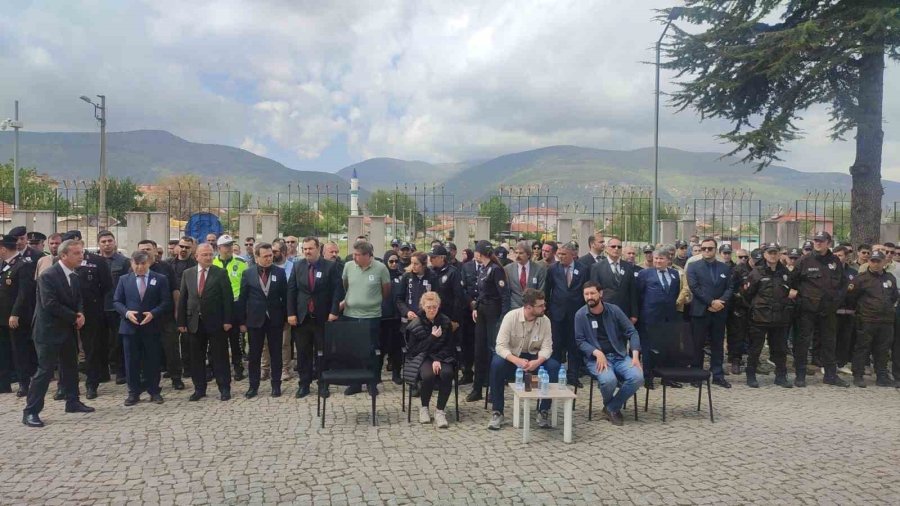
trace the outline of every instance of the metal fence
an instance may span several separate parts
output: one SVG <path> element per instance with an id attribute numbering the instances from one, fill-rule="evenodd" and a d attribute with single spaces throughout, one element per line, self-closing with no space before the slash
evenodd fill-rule
<path id="1" fill-rule="evenodd" d="M 800 234 L 801 238 L 809 238 L 817 232 L 823 230 L 829 232 L 836 242 L 849 240 L 851 224 L 851 202 L 848 194 L 844 191 L 812 190 L 807 192 L 804 198 L 796 200 L 793 209 L 787 213 L 787 218 L 799 222 Z"/>
<path id="2" fill-rule="evenodd" d="M 560 205 L 558 196 L 552 194 L 549 185 L 501 185 L 496 193 L 491 195 L 478 205 L 477 215 L 491 217 L 491 231 L 501 231 L 497 235 L 502 238 L 516 238 L 521 237 L 532 239 L 555 236 L 558 219 L 561 213 Z"/>
<path id="3" fill-rule="evenodd" d="M 256 208 L 266 212 L 278 213 L 279 231 L 284 236 L 292 235 L 299 238 L 310 236 L 337 238 L 346 233 L 348 218 L 350 214 L 350 200 L 349 185 L 305 185 L 299 182 L 287 184 L 287 191 L 277 193 L 273 198 L 259 199 L 255 202 Z"/>
<path id="4" fill-rule="evenodd" d="M 592 198 L 591 211 L 591 216 L 597 229 L 607 236 L 614 235 L 626 242 L 637 242 L 646 243 L 650 241 L 652 233 L 651 227 L 653 191 L 648 188 L 631 188 L 603 187 L 599 193 Z M 659 218 L 667 218 L 669 213 L 660 208 Z"/>
<path id="5" fill-rule="evenodd" d="M 753 242 L 759 238 L 763 217 L 761 200 L 754 197 L 753 192 L 740 189 L 704 189 L 702 197 L 693 199 L 692 213 L 698 235 L 718 237 L 728 241 Z"/>

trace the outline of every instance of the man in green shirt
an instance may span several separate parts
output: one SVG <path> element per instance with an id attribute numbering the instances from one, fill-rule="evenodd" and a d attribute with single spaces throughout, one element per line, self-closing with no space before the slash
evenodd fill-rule
<path id="1" fill-rule="evenodd" d="M 224 234 L 217 239 L 218 254 L 212 264 L 225 270 L 232 288 L 235 306 L 240 294 L 240 284 L 243 273 L 247 266 L 246 261 L 233 255 L 233 239 L 229 234 Z M 234 381 L 240 381 L 244 379 L 244 369 L 242 361 L 242 354 L 243 346 L 239 329 L 239 321 L 237 321 L 237 307 L 233 313 L 235 319 L 232 323 L 232 329 L 227 332 L 231 354 L 231 361 L 234 368 Z"/>
<path id="2" fill-rule="evenodd" d="M 382 301 L 389 298 L 391 293 L 391 279 L 388 269 L 380 262 L 374 260 L 374 252 L 372 243 L 359 240 L 353 247 L 353 259 L 344 266 L 342 275 L 345 297 L 340 306 L 344 319 L 369 322 L 371 331 L 377 335 L 380 328 Z M 344 395 L 351 395 L 361 392 L 363 387 L 359 384 L 347 386 Z M 382 350 L 388 349 L 385 341 L 397 337 L 379 335 L 379 345 Z M 368 386 L 371 394 L 377 395 L 377 387 L 373 384 Z M 384 354 L 380 354 L 379 359 L 382 363 Z"/>

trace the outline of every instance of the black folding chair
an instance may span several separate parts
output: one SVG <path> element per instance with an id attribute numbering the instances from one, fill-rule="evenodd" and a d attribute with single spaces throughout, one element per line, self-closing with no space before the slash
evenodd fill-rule
<path id="1" fill-rule="evenodd" d="M 375 389 L 380 373 L 378 357 L 381 353 L 378 342 L 378 336 L 368 321 L 343 321 L 327 322 L 324 328 L 323 349 L 318 353 L 320 361 L 319 384 L 327 388 L 331 385 L 342 385 L 367 384 L 371 397 L 372 425 L 376 425 L 376 398 Z M 325 416 L 326 398 L 320 396 L 321 389 L 317 389 L 317 414 L 321 420 L 321 428 L 325 427 Z"/>
<path id="2" fill-rule="evenodd" d="M 662 421 L 666 422 L 667 396 L 666 384 L 670 381 L 697 384 L 698 388 L 697 412 L 701 410 L 703 383 L 706 383 L 707 389 L 710 421 L 714 423 L 714 416 L 711 392 L 711 374 L 708 370 L 688 367 L 692 360 L 692 347 L 690 342 L 686 343 L 682 336 L 682 322 L 651 324 L 646 331 L 641 334 L 643 354 L 652 354 L 652 361 L 653 365 L 651 373 L 654 378 L 659 377 L 662 381 Z M 644 412 L 648 409 L 650 389 L 646 389 Z"/>
<path id="3" fill-rule="evenodd" d="M 456 421 L 459 422 L 460 418 L 459 409 L 459 379 L 461 359 L 461 346 L 457 343 L 455 347 L 456 354 L 455 373 L 453 379 L 455 410 Z M 410 394 L 407 398 L 406 391 L 407 381 L 403 379 L 401 390 L 401 407 L 403 411 L 407 412 L 407 419 L 411 424 L 412 398 L 413 400 L 412 389 L 413 384 L 410 384 Z M 404 359 L 404 364 L 407 356 L 407 345 L 408 341 L 406 333 L 403 334 L 404 343 L 402 347 L 402 351 Z"/>
<path id="4" fill-rule="evenodd" d="M 590 379 L 589 390 L 589 399 L 588 420 L 592 421 L 594 384 L 595 380 L 594 376 L 588 374 Z M 638 422 L 638 402 L 637 393 L 633 394 L 634 410 L 634 420 Z M 576 383 L 574 391 L 577 396 L 578 388 Z M 627 401 L 626 401 L 622 408 L 627 408 Z"/>

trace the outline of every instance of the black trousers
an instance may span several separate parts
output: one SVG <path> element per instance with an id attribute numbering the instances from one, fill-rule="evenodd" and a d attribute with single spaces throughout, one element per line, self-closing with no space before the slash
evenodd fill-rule
<path id="1" fill-rule="evenodd" d="M 795 340 L 793 349 L 794 363 L 796 371 L 799 376 L 805 376 L 808 355 L 810 346 L 813 341 L 814 336 L 818 336 L 820 345 L 818 357 L 825 369 L 825 375 L 830 378 L 836 374 L 835 346 L 836 340 L 837 316 L 835 312 L 822 313 L 806 311 L 801 311 L 799 319 L 799 332 Z"/>
<path id="2" fill-rule="evenodd" d="M 160 334 L 144 332 L 138 332 L 134 334 L 122 335 L 122 339 L 126 363 L 126 375 L 129 395 L 139 395 L 146 390 L 150 395 L 160 394 L 160 378 L 162 347 Z"/>
<path id="3" fill-rule="evenodd" d="M 471 311 L 465 310 L 465 316 L 460 323 L 460 328 L 458 328 L 461 351 L 461 366 L 464 374 L 473 374 L 474 361 L 475 323 L 471 318 Z"/>
<path id="4" fill-rule="evenodd" d="M 477 311 L 477 320 L 475 324 L 474 369 L 474 383 L 473 388 L 479 390 L 489 384 L 490 363 L 494 353 L 497 335 L 499 329 L 501 306 L 492 304 L 481 304 Z"/>
<path id="5" fill-rule="evenodd" d="M 444 411 L 452 389 L 452 382 L 455 375 L 455 370 L 453 364 L 445 362 L 441 363 L 440 375 L 435 375 L 432 368 L 433 360 L 426 359 L 422 364 L 420 368 L 420 384 L 419 389 L 421 400 L 421 406 L 428 407 L 436 384 L 438 387 L 438 396 L 436 408 Z"/>
<path id="6" fill-rule="evenodd" d="M 574 383 L 577 379 L 579 375 L 579 370 L 583 364 L 581 355 L 575 344 L 574 337 L 574 315 L 568 315 L 561 321 L 551 320 L 551 331 L 553 336 L 552 349 L 552 357 L 560 363 L 567 362 L 567 383 Z"/>
<path id="7" fill-rule="evenodd" d="M 294 331 L 295 335 L 294 338 L 296 348 L 299 384 L 301 387 L 310 385 L 313 377 L 318 377 L 318 371 L 314 365 L 318 363 L 315 359 L 316 351 L 322 349 L 323 345 L 324 327 L 324 323 L 307 315 Z M 279 343 L 279 350 L 282 345 Z"/>
<path id="8" fill-rule="evenodd" d="M 236 371 L 243 371 L 243 365 L 242 361 L 243 353 L 239 323 L 237 319 L 238 311 L 238 302 L 234 301 L 232 329 L 227 332 L 227 338 L 231 353 L 231 363 L 234 367 Z"/>
<path id="9" fill-rule="evenodd" d="M 249 358 L 248 363 L 250 388 L 258 389 L 260 382 L 262 350 L 264 342 L 268 344 L 271 372 L 271 383 L 272 387 L 281 385 L 281 379 L 283 363 L 282 350 L 282 337 L 283 325 L 279 322 L 271 322 L 267 317 L 264 326 L 260 328 L 248 328 L 249 342 Z"/>
<path id="10" fill-rule="evenodd" d="M 856 319 L 854 314 L 838 314 L 836 317 L 836 333 L 835 356 L 836 365 L 841 367 L 851 362 L 853 354 L 856 331 Z"/>
<path id="11" fill-rule="evenodd" d="M 31 336 L 31 328 L 26 326 L 24 327 L 20 325 L 18 329 L 10 329 L 11 341 L 13 352 L 13 360 L 18 381 L 20 386 L 20 390 L 27 391 L 32 377 L 35 373 L 37 369 L 37 357 L 34 345 Z"/>
<path id="12" fill-rule="evenodd" d="M 783 326 L 776 327 L 751 324 L 749 329 L 750 345 L 747 361 L 747 372 L 754 372 L 758 369 L 761 353 L 765 342 L 768 337 L 771 360 L 775 363 L 775 370 L 776 376 L 785 376 L 787 372 L 786 360 L 787 350 L 787 328 Z"/>
<path id="13" fill-rule="evenodd" d="M 692 367 L 703 368 L 704 358 L 704 345 L 709 341 L 711 357 L 710 362 L 710 371 L 715 379 L 724 378 L 724 368 L 723 370 L 725 327 L 727 316 L 724 312 L 713 313 L 708 312 L 703 316 L 693 316 L 691 322 L 693 346 L 693 358 Z"/>
<path id="14" fill-rule="evenodd" d="M 59 365 L 60 375 L 60 383 L 65 392 L 67 405 L 79 401 L 78 386 L 78 372 L 77 368 L 78 356 L 77 342 L 73 336 L 66 338 L 61 344 L 35 343 L 35 347 L 38 361 L 37 371 L 31 381 L 25 407 L 24 414 L 39 414 L 44 406 L 44 400 L 55 368 Z"/>
<path id="15" fill-rule="evenodd" d="M 895 386 L 900 380 L 900 336 L 900 311 L 900 307 L 895 309 L 894 338 L 891 352 L 892 370 L 892 374 L 895 381 Z"/>
<path id="16" fill-rule="evenodd" d="M 86 388 L 97 388 L 102 378 L 108 374 L 109 363 L 108 358 L 109 352 L 105 313 L 101 315 L 86 315 L 85 324 L 80 330 L 81 340 L 85 355 L 85 364 Z"/>
<path id="17" fill-rule="evenodd" d="M 854 377 L 862 377 L 865 371 L 865 367 L 870 351 L 873 357 L 875 371 L 878 378 L 887 378 L 887 370 L 888 355 L 895 338 L 894 333 L 894 322 L 879 323 L 867 322 L 857 319 L 857 339 L 855 348 L 853 353 L 852 370 Z"/>
<path id="18" fill-rule="evenodd" d="M 124 349 L 122 339 L 119 333 L 119 329 L 121 317 L 117 311 L 105 311 L 105 318 L 107 334 L 107 345 L 109 352 L 108 360 L 110 369 L 117 377 L 125 377 L 126 373 L 126 367 L 124 355 Z"/>
<path id="19" fill-rule="evenodd" d="M 749 352 L 749 336 L 748 332 L 750 324 L 748 311 L 742 308 L 738 313 L 733 310 L 729 310 L 726 321 L 727 355 L 729 362 L 740 361 L 743 355 Z"/>
<path id="20" fill-rule="evenodd" d="M 224 330 L 218 329 L 213 332 L 208 333 L 204 330 L 202 320 L 200 320 L 197 332 L 190 334 L 191 357 L 204 357 L 209 349 L 215 379 L 219 390 L 230 389 L 231 376 L 228 358 L 228 338 Z M 195 392 L 206 394 L 207 384 L 204 360 L 191 360 L 192 379 Z"/>
<path id="21" fill-rule="evenodd" d="M 0 328 L 0 390 L 5 391 L 10 391 L 12 379 L 12 374 L 14 367 L 12 340 L 10 330 L 6 325 Z"/>
<path id="22" fill-rule="evenodd" d="M 380 344 L 382 351 L 380 366 L 383 366 L 384 359 L 386 354 L 392 369 L 392 376 L 399 378 L 403 365 L 403 354 L 402 349 L 404 345 L 404 337 L 401 333 L 401 324 L 400 320 L 394 319 L 382 319 L 380 323 Z"/>
<path id="23" fill-rule="evenodd" d="M 180 341 L 176 323 L 171 314 L 166 314 L 161 323 L 162 330 L 160 335 L 163 354 L 163 361 L 165 365 L 165 370 L 168 372 L 171 379 L 181 379 L 184 366 L 182 362 Z"/>

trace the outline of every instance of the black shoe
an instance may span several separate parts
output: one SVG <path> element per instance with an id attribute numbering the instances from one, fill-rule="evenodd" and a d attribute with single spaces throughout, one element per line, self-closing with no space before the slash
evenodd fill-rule
<path id="1" fill-rule="evenodd" d="M 110 374 L 103 374 L 105 375 L 101 375 L 98 381 L 100 382 L 98 383 L 106 383 L 111 381 L 111 377 Z"/>
<path id="2" fill-rule="evenodd" d="M 619 426 L 624 426 L 624 418 L 621 411 L 613 412 L 608 411 L 604 406 L 603 411 L 604 416 L 614 425 Z"/>
<path id="3" fill-rule="evenodd" d="M 746 376 L 747 377 L 746 382 L 747 386 L 751 388 L 759 388 L 760 386 L 755 374 L 756 373 L 752 373 L 748 372 Z"/>
<path id="4" fill-rule="evenodd" d="M 734 375 L 739 375 L 741 371 L 740 372 L 741 366 L 740 367 L 741 362 L 740 359 L 736 359 L 731 362 L 731 374 Z"/>
<path id="5" fill-rule="evenodd" d="M 713 379 L 712 384 L 728 389 L 730 389 L 731 385 L 728 381 L 723 378 L 715 378 L 717 379 Z"/>
<path id="6" fill-rule="evenodd" d="M 37 414 L 27 414 L 23 416 L 22 423 L 29 427 L 44 427 L 44 423 L 41 420 Z"/>
<path id="7" fill-rule="evenodd" d="M 419 396 L 419 389 L 418 384 L 411 384 L 410 386 L 410 390 L 409 395 L 414 398 Z"/>
<path id="8" fill-rule="evenodd" d="M 463 374 L 459 382 L 459 385 L 465 385 L 472 384 L 474 380 L 474 375 L 471 373 L 463 373 Z"/>
<path id="9" fill-rule="evenodd" d="M 192 402 L 195 402 L 200 400 L 201 399 L 206 397 L 206 394 L 204 393 L 199 392 L 195 391 L 196 392 L 192 393 L 188 400 Z"/>
<path id="10" fill-rule="evenodd" d="M 274 398 L 280 397 L 282 394 L 280 385 L 273 385 L 271 391 L 271 396 Z"/>
<path id="11" fill-rule="evenodd" d="M 319 392 L 319 396 L 323 398 L 329 398 L 330 396 L 330 391 L 328 387 L 323 384 L 318 386 Z"/>
<path id="12" fill-rule="evenodd" d="M 481 389 L 474 389 L 468 394 L 466 398 L 466 402 L 474 402 L 478 401 L 483 400 Z"/>
<path id="13" fill-rule="evenodd" d="M 57 401 L 64 400 L 66 397 L 64 390 L 62 388 L 58 388 L 53 398 L 53 399 Z"/>
<path id="14" fill-rule="evenodd" d="M 885 376 L 878 376 L 876 380 L 876 386 L 883 387 L 887 387 L 892 386 L 892 384 L 889 379 Z"/>
<path id="15" fill-rule="evenodd" d="M 354 384 L 356 385 L 351 385 L 346 388 L 343 395 L 347 396 L 357 394 L 362 392 L 362 388 L 360 384 Z"/>
<path id="16" fill-rule="evenodd" d="M 774 384 L 785 388 L 793 388 L 793 386 L 791 382 L 789 382 L 786 375 L 782 375 L 780 376 L 776 376 Z"/>
<path id="17" fill-rule="evenodd" d="M 309 385 L 301 385 L 295 394 L 295 398 L 300 399 L 307 397 L 310 393 L 310 389 Z"/>
<path id="18" fill-rule="evenodd" d="M 393 383 L 398 385 L 402 385 L 403 381 L 401 376 L 398 374 L 393 374 L 392 377 L 392 381 Z"/>
<path id="19" fill-rule="evenodd" d="M 74 401 L 67 404 L 65 408 L 65 413 L 90 413 L 95 411 L 95 409 L 86 405 L 79 401 Z"/>
<path id="20" fill-rule="evenodd" d="M 866 383 L 863 377 L 854 376 L 853 381 L 853 385 L 860 388 L 866 388 Z"/>
<path id="21" fill-rule="evenodd" d="M 241 381 L 246 378 L 245 377 L 243 369 L 236 369 L 234 375 L 234 381 Z"/>
<path id="22" fill-rule="evenodd" d="M 683 384 L 679 382 L 672 380 L 663 380 L 662 383 L 668 387 L 671 388 L 683 388 Z"/>
<path id="23" fill-rule="evenodd" d="M 850 384 L 835 375 L 836 376 L 830 376 L 823 379 L 823 383 L 834 386 L 843 387 L 849 387 Z"/>
<path id="24" fill-rule="evenodd" d="M 392 369 L 392 364 L 388 361 L 386 364 L 386 371 L 388 372 L 392 372 L 393 368 Z"/>
<path id="25" fill-rule="evenodd" d="M 644 387 L 649 390 L 654 390 L 655 388 L 654 380 L 651 378 L 645 378 Z"/>
<path id="26" fill-rule="evenodd" d="M 244 394 L 245 398 L 250 399 L 256 397 L 258 394 L 258 390 L 255 388 L 251 388 Z"/>
<path id="27" fill-rule="evenodd" d="M 16 397 L 19 398 L 26 397 L 28 393 L 28 388 L 29 387 L 20 385 L 20 386 L 16 394 Z"/>
<path id="28" fill-rule="evenodd" d="M 139 395 L 128 395 L 124 403 L 125 406 L 132 406 L 138 403 L 139 401 Z"/>
<path id="29" fill-rule="evenodd" d="M 227 401 L 231 399 L 232 398 L 230 389 L 224 389 L 220 391 L 220 401 Z"/>
<path id="30" fill-rule="evenodd" d="M 576 379 L 567 382 L 568 385 L 579 388 L 580 389 L 584 387 L 584 386 L 580 380 L 576 378 Z"/>
<path id="31" fill-rule="evenodd" d="M 151 395 L 150 401 L 156 404 L 163 404 L 164 400 L 160 393 L 155 394 Z"/>
<path id="32" fill-rule="evenodd" d="M 172 386 L 174 390 L 183 390 L 185 389 L 185 385 L 182 379 L 180 378 L 173 378 L 172 381 Z"/>
<path id="33" fill-rule="evenodd" d="M 162 378 L 164 379 L 168 379 L 172 377 L 171 376 L 169 372 L 165 372 L 162 374 Z"/>
<path id="34" fill-rule="evenodd" d="M 117 375 L 116 377 L 115 384 L 118 385 L 122 385 L 127 383 L 127 379 L 125 375 Z"/>
<path id="35" fill-rule="evenodd" d="M 804 376 L 798 376 L 795 376 L 794 382 L 794 386 L 798 388 L 805 388 L 807 385 L 806 381 Z"/>
<path id="36" fill-rule="evenodd" d="M 90 400 L 92 399 L 96 399 L 98 395 L 97 392 L 97 387 L 87 387 L 86 389 L 86 393 L 85 397 Z"/>

